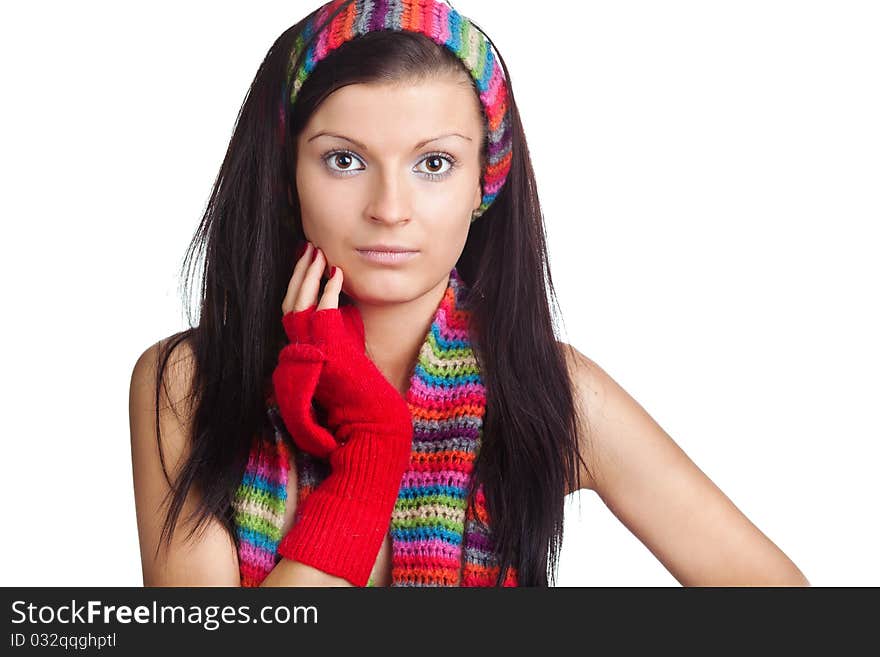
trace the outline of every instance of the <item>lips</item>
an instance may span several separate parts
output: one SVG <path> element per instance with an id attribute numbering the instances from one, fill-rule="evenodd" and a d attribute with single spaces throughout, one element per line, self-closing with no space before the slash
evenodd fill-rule
<path id="1" fill-rule="evenodd" d="M 396 245 L 371 245 L 369 246 L 361 247 L 356 250 L 366 252 L 384 252 L 397 253 L 414 252 L 418 250 L 404 246 Z"/>
<path id="2" fill-rule="evenodd" d="M 359 255 L 369 262 L 374 264 L 391 265 L 403 264 L 417 256 L 418 251 L 392 251 L 385 248 L 384 250 L 380 249 L 357 249 Z"/>

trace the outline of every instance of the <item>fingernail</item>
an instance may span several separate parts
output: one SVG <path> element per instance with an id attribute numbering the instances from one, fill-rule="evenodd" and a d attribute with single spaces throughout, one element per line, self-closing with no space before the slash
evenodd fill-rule
<path id="1" fill-rule="evenodd" d="M 330 273 L 329 278 L 331 278 L 332 279 L 335 274 L 336 268 L 335 266 L 332 266 L 330 270 Z"/>
<path id="2" fill-rule="evenodd" d="M 299 246 L 296 253 L 295 260 L 299 260 L 305 252 L 307 248 L 308 244 L 306 241 L 302 241 Z"/>
<path id="3" fill-rule="evenodd" d="M 318 248 L 316 246 L 313 251 L 312 254 L 311 262 L 314 262 L 317 257 L 318 252 Z"/>

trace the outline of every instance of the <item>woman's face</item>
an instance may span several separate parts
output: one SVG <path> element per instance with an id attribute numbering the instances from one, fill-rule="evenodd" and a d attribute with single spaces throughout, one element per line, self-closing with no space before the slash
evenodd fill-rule
<path id="1" fill-rule="evenodd" d="M 306 238 L 323 250 L 329 264 L 342 268 L 344 275 L 343 291 L 357 301 L 368 303 L 395 303 L 413 299 L 436 287 L 455 265 L 466 243 L 472 213 L 481 203 L 479 151 L 483 128 L 478 99 L 472 87 L 452 77 L 401 84 L 353 84 L 340 88 L 325 99 L 298 136 L 295 181 Z M 373 261 L 359 251 L 378 244 L 402 246 L 417 252 L 410 258 L 389 264 Z"/>

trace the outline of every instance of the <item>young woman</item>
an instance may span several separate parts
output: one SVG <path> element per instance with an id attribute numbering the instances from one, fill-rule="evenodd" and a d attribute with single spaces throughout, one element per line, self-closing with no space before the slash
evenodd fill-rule
<path id="1" fill-rule="evenodd" d="M 555 337 L 549 299 L 555 297 L 533 171 L 507 68 L 482 31 L 446 4 L 423 0 L 333 0 L 282 34 L 271 47 L 248 93 L 203 219 L 186 258 L 206 248 L 199 324 L 147 348 L 134 367 L 131 389 L 132 457 L 145 585 L 544 586 L 553 583 L 561 540 L 565 496 L 584 487 L 593 491 L 684 585 L 806 585 L 804 575 L 698 468 L 650 416 L 595 362 Z"/>

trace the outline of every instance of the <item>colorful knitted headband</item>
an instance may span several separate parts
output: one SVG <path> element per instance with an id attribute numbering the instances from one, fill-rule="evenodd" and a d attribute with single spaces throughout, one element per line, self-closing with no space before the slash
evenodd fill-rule
<path id="1" fill-rule="evenodd" d="M 369 32 L 388 30 L 422 33 L 460 58 L 475 81 L 488 126 L 488 163 L 481 177 L 482 203 L 472 216 L 472 221 L 482 215 L 497 196 L 505 181 L 510 168 L 512 140 L 510 126 L 507 86 L 501 64 L 494 54 L 487 36 L 468 19 L 447 4 L 436 0 L 332 0 L 314 12 L 296 39 L 288 66 L 285 90 L 290 89 L 290 101 L 292 105 L 305 80 L 319 62 L 344 43 Z M 300 58 L 305 46 L 309 46 L 304 58 Z"/>

